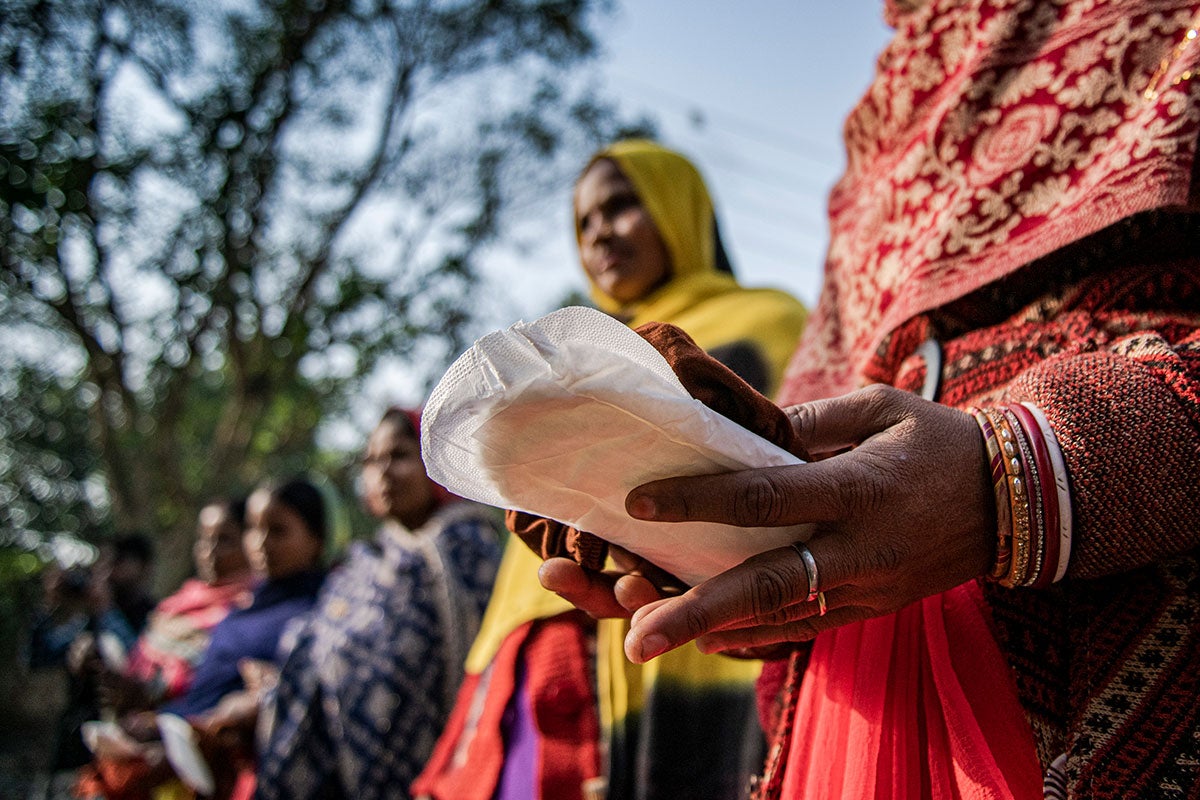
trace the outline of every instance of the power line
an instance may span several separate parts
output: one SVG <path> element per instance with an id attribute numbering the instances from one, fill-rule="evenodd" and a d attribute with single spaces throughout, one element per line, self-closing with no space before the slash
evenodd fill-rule
<path id="1" fill-rule="evenodd" d="M 750 167 L 741 159 L 718 146 L 706 149 L 704 166 L 722 167 L 729 170 L 734 170 L 737 174 L 794 194 L 805 197 L 817 197 L 822 203 L 829 186 L 811 176 L 799 176 L 780 169 L 768 170 Z"/>
<path id="2" fill-rule="evenodd" d="M 694 124 L 708 125 L 707 116 L 726 119 L 725 124 L 714 124 L 713 127 L 722 128 L 733 135 L 786 152 L 789 156 L 826 163 L 830 160 L 839 160 L 842 154 L 828 144 L 746 121 L 743 115 L 715 107 L 708 103 L 702 104 L 694 99 L 648 83 L 641 79 L 619 71 L 614 71 L 612 75 L 652 95 L 663 97 L 684 110 L 680 113 Z M 697 112 L 702 115 L 700 119 L 696 119 Z M 803 145 L 801 150 L 796 145 Z"/>
<path id="3" fill-rule="evenodd" d="M 731 198 L 727 192 L 724 196 L 724 201 L 718 209 L 718 220 L 743 220 L 760 223 L 773 230 L 801 230 L 809 235 L 819 237 L 825 235 L 826 229 L 823 220 L 790 213 L 787 209 L 773 208 L 766 204 L 753 202 L 742 197 Z"/>
<path id="4" fill-rule="evenodd" d="M 809 246 L 825 246 L 824 236 L 809 230 L 798 229 L 769 232 L 762 228 L 755 229 L 742 226 L 733 227 L 729 235 L 735 253 L 742 249 L 741 242 L 748 240 L 761 245 L 766 245 L 766 249 L 779 253 L 787 252 L 789 258 L 793 258 L 798 250 L 806 248 L 797 239 L 807 240 Z"/>
<path id="5" fill-rule="evenodd" d="M 705 171 L 725 169 L 742 176 L 806 198 L 819 197 L 821 203 L 840 166 L 829 148 L 815 145 L 802 139 L 799 140 L 821 152 L 809 153 L 781 143 L 782 135 L 742 123 L 742 127 L 758 132 L 746 134 L 726 125 L 705 123 L 703 127 L 694 126 L 694 110 L 685 106 L 691 101 L 671 92 L 654 88 L 643 82 L 630 79 L 635 83 L 653 93 L 672 98 L 667 108 L 658 111 L 685 118 L 692 125 L 685 131 L 699 140 L 694 149 L 704 149 L 704 159 L 701 165 Z M 759 154 L 760 148 L 728 147 L 722 139 L 726 134 L 759 145 L 769 146 L 784 154 L 785 158 L 768 158 L 769 169 L 747 158 L 747 154 Z M 788 168 L 795 159 L 802 159 L 821 166 L 820 172 L 828 178 L 823 179 L 808 172 L 798 172 Z M 729 112 L 718 112 L 718 116 L 736 119 L 736 115 Z"/>

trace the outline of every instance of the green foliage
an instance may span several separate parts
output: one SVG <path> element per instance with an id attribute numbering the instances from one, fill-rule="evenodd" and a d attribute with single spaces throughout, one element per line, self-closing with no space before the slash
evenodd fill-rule
<path id="1" fill-rule="evenodd" d="M 0 335 L 20 344 L 0 365 L 0 391 L 14 408 L 1 414 L 0 496 L 17 500 L 3 524 L 23 533 L 96 532 L 125 527 L 168 532 L 166 582 L 180 577 L 195 507 L 209 495 L 245 489 L 266 474 L 332 466 L 315 458 L 315 431 L 322 420 L 343 412 L 381 357 L 404 360 L 426 385 L 470 339 L 479 304 L 480 262 L 502 245 L 518 216 L 564 188 L 588 151 L 631 126 L 576 77 L 597 49 L 593 25 L 609 3 L 584 0 L 324 0 L 250 0 L 236 4 L 183 0 L 0 0 Z"/>
<path id="2" fill-rule="evenodd" d="M 37 580 L 46 564 L 39 555 L 24 548 L 0 545 L 0 654 L 13 653 L 21 632 L 21 626 L 28 617 L 30 611 L 38 601 L 39 586 Z"/>
<path id="3" fill-rule="evenodd" d="M 99 458 L 88 437 L 88 402 L 95 388 L 65 380 L 19 363 L 5 370 L 0 388 L 0 547 L 16 545 L 15 533 L 29 529 L 47 534 L 86 534 L 92 537 L 106 533 L 110 522 L 103 507 L 98 507 L 87 497 L 87 481 L 99 468 Z"/>

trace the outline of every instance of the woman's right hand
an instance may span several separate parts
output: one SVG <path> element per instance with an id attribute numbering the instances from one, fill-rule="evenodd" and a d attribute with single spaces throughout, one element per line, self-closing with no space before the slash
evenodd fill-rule
<path id="1" fill-rule="evenodd" d="M 798 552 L 789 546 L 758 555 L 682 593 L 657 591 L 650 577 L 656 568 L 643 562 L 625 566 L 619 573 L 587 573 L 572 565 L 547 562 L 541 570 L 542 584 L 594 616 L 633 616 L 625 652 L 639 663 L 698 638 L 701 650 L 742 652 L 811 639 L 820 631 L 888 613 L 977 577 L 988 568 L 994 550 L 995 512 L 983 440 L 972 415 L 878 384 L 846 395 L 786 409 L 801 445 L 820 459 L 806 464 L 655 481 L 632 490 L 625 503 L 632 517 L 663 522 L 700 521 L 747 527 L 814 525 L 814 534 L 807 546 L 819 569 L 818 587 L 828 607 L 828 617 L 810 598 L 806 569 Z"/>
<path id="2" fill-rule="evenodd" d="M 694 639 L 705 652 L 755 648 L 808 640 L 827 629 L 886 614 L 982 575 L 994 554 L 995 509 L 983 439 L 972 415 L 890 387 L 872 386 L 843 396 L 787 408 L 800 441 L 812 454 L 835 454 L 801 465 L 656 481 L 632 490 L 625 505 L 633 517 L 667 522 L 706 521 L 749 527 L 814 524 L 814 534 L 806 546 L 817 567 L 817 586 L 810 587 L 801 551 L 788 546 L 762 553 L 697 585 L 678 598 L 667 598 L 643 607 L 633 618 L 625 649 L 632 661 L 642 662 Z"/>

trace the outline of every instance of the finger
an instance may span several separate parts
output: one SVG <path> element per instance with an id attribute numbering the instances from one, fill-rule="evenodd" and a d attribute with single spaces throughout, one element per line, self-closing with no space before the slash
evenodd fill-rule
<path id="1" fill-rule="evenodd" d="M 625 643 L 626 654 L 633 662 L 640 663 L 703 635 L 737 624 L 753 623 L 761 619 L 777 621 L 779 611 L 806 599 L 808 594 L 807 577 L 803 563 L 791 547 L 765 552 L 694 587 L 682 595 L 647 607 L 634 615 Z"/>
<path id="2" fill-rule="evenodd" d="M 663 596 L 652 581 L 643 576 L 633 575 L 627 575 L 619 578 L 616 582 L 614 588 L 614 594 L 617 601 L 630 615 L 645 606 L 660 600 Z"/>
<path id="3" fill-rule="evenodd" d="M 621 547 L 609 544 L 609 555 L 618 572 L 645 577 L 658 591 L 659 596 L 682 593 L 686 588 L 686 584 L 670 573 L 644 558 Z"/>
<path id="4" fill-rule="evenodd" d="M 807 602 L 807 574 L 805 570 L 802 588 L 789 593 L 799 599 L 790 602 L 784 601 L 782 606 L 770 607 L 771 599 L 764 597 L 763 604 L 756 613 L 752 612 L 745 616 L 736 616 L 731 613 L 720 619 L 714 619 L 713 630 L 723 630 L 758 624 L 781 624 L 800 619 L 816 612 L 817 604 Z M 771 564 L 777 560 L 785 561 L 800 557 L 792 546 L 763 553 L 749 559 L 741 565 L 749 569 L 764 563 Z M 644 604 L 632 613 L 631 624 L 637 625 L 653 610 L 664 605 L 672 597 L 660 595 L 654 602 Z M 712 587 L 702 585 L 697 594 L 708 593 Z"/>
<path id="5" fill-rule="evenodd" d="M 539 569 L 539 579 L 545 588 L 556 593 L 594 618 L 629 617 L 631 613 L 617 601 L 614 591 L 617 575 L 586 570 L 572 560 L 565 558 L 552 558 L 545 561 Z"/>
<path id="6" fill-rule="evenodd" d="M 631 624 L 635 624 L 653 610 L 656 609 L 673 598 L 663 597 L 644 605 L 632 613 L 631 620 Z"/>
<path id="7" fill-rule="evenodd" d="M 717 632 L 700 637 L 696 640 L 696 646 L 702 653 L 755 650 L 783 643 L 797 643 L 811 640 L 819 633 L 836 627 L 868 618 L 871 613 L 866 609 L 854 605 L 830 610 L 823 616 L 814 612 L 805 618 L 779 625 L 750 627 Z"/>
<path id="8" fill-rule="evenodd" d="M 730 658 L 769 661 L 786 659 L 792 653 L 796 644 L 788 642 L 769 645 L 762 647 L 735 648 L 720 651 L 722 655 Z"/>
<path id="9" fill-rule="evenodd" d="M 749 618 L 717 624 L 713 627 L 713 632 L 736 630 L 763 625 L 781 625 L 804 619 L 819 613 L 816 602 L 801 601 L 773 611 L 765 612 L 755 618 Z M 633 611 L 631 623 L 637 623 L 650 611 L 669 598 L 661 598 L 655 602 L 646 604 Z"/>
<path id="10" fill-rule="evenodd" d="M 849 457 L 827 459 L 797 466 L 746 470 L 716 475 L 666 479 L 645 484 L 632 490 L 626 498 L 626 510 L 633 518 L 660 521 L 708 521 L 746 527 L 769 527 L 841 520 L 864 503 L 873 487 L 879 485 L 880 477 L 864 459 Z M 804 443 L 810 451 L 861 443 L 907 419 L 920 399 L 889 387 L 871 387 L 837 398 L 789 408 L 800 435 L 815 440 Z"/>
<path id="11" fill-rule="evenodd" d="M 811 638 L 803 635 L 804 626 L 795 624 L 809 621 L 821 616 L 818 602 L 803 600 L 773 611 L 766 612 L 755 618 L 749 618 L 715 625 L 712 631 L 696 638 L 697 647 L 701 647 L 703 642 L 715 642 L 703 652 L 720 652 L 734 657 L 745 658 L 762 658 L 755 653 L 770 651 L 782 643 L 793 643 Z M 635 611 L 630 624 L 637 627 L 649 612 L 663 605 L 669 598 L 665 598 Z M 750 636 L 748 631 L 762 630 L 759 636 Z M 800 633 L 786 633 L 794 630 Z M 841 618 L 834 615 L 833 620 Z"/>
<path id="12" fill-rule="evenodd" d="M 794 466 L 755 469 L 711 475 L 662 479 L 632 489 L 626 499 L 626 510 L 633 518 L 663 522 L 699 521 L 720 523 L 744 527 L 775 527 L 836 520 L 841 516 L 846 505 L 838 481 L 846 468 L 830 460 Z"/>
<path id="13" fill-rule="evenodd" d="M 784 408 L 801 444 L 811 453 L 828 453 L 856 445 L 902 420 L 910 412 L 913 395 L 881 384 L 875 384 L 839 397 L 829 398 Z"/>

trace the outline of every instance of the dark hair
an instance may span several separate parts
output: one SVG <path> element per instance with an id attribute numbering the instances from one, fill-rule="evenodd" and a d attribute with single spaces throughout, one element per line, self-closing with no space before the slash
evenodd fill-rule
<path id="1" fill-rule="evenodd" d="M 244 496 L 237 496 L 223 501 L 223 506 L 228 512 L 235 523 L 243 530 L 246 526 L 246 516 L 247 498 Z"/>
<path id="2" fill-rule="evenodd" d="M 81 597 L 86 595 L 91 581 L 90 569 L 76 566 L 62 570 L 60 587 L 61 593 L 74 597 Z"/>
<path id="3" fill-rule="evenodd" d="M 225 512 L 236 526 L 244 530 L 246 526 L 246 513 L 247 497 L 239 495 L 232 497 L 213 497 L 201 507 L 203 508 L 216 507 Z"/>
<path id="4" fill-rule="evenodd" d="M 140 532 L 130 532 L 116 536 L 112 543 L 112 553 L 115 560 L 133 559 L 144 564 L 150 564 L 154 558 L 154 546 L 152 540 L 147 534 Z"/>
<path id="5" fill-rule="evenodd" d="M 382 416 L 378 424 L 382 425 L 386 423 L 391 423 L 399 425 L 411 438 L 419 439 L 418 432 L 413 422 L 413 417 L 417 412 L 397 406 L 392 406 L 387 409 Z"/>
<path id="6" fill-rule="evenodd" d="M 310 482 L 303 478 L 294 478 L 281 483 L 269 484 L 264 487 L 271 496 L 298 514 L 317 539 L 325 540 L 328 529 L 325 502 L 321 492 Z"/>
<path id="7" fill-rule="evenodd" d="M 718 272 L 726 273 L 732 275 L 734 274 L 733 266 L 721 237 L 719 224 L 714 215 L 713 224 L 714 248 L 715 267 Z"/>

